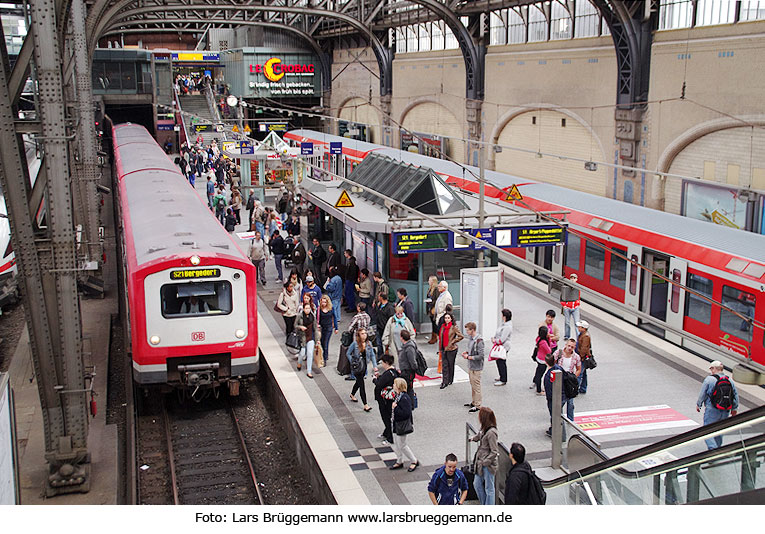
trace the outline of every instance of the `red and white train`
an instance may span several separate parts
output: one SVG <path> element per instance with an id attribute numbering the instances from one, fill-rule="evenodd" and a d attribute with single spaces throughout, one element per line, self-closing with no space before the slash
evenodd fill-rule
<path id="1" fill-rule="evenodd" d="M 238 393 L 239 379 L 258 373 L 259 365 L 255 271 L 251 262 L 217 220 L 181 173 L 144 127 L 128 123 L 114 126 L 112 131 L 116 173 L 124 281 L 129 319 L 128 324 L 134 383 L 139 386 L 168 386 L 193 394 L 227 385 L 231 394 Z"/>
<path id="2" fill-rule="evenodd" d="M 765 337 L 762 325 L 765 320 L 765 236 L 742 231 L 547 184 L 533 182 L 498 172 L 486 171 L 486 180 L 498 187 L 486 187 L 486 194 L 498 199 L 506 198 L 508 188 L 516 184 L 528 205 L 538 210 L 568 210 L 569 228 L 587 236 L 583 239 L 569 232 L 566 247 L 544 247 L 507 250 L 514 254 L 561 275 L 578 274 L 579 283 L 596 291 L 597 295 L 588 294 L 585 299 L 636 324 L 643 323 L 616 302 L 649 315 L 680 331 L 692 334 L 721 348 L 733 356 L 730 362 L 746 360 L 750 366 L 760 371 L 765 371 Z M 430 167 L 451 185 L 474 193 L 478 191 L 478 182 L 467 178 L 461 166 L 451 162 L 387 147 L 307 130 L 293 130 L 284 136 L 294 143 L 311 142 L 319 149 L 318 165 L 344 177 L 372 151 L 416 165 Z M 720 353 L 693 339 L 646 323 L 646 329 L 672 342 L 717 360 Z M 620 253 L 738 312 L 740 316 L 691 294 L 629 263 L 610 251 Z M 329 155 L 328 143 L 343 141 L 343 153 L 340 159 Z M 533 275 L 535 270 L 519 261 L 515 266 Z M 595 245 L 594 241 L 606 245 L 609 251 Z M 468 167 L 478 176 L 478 168 Z"/>

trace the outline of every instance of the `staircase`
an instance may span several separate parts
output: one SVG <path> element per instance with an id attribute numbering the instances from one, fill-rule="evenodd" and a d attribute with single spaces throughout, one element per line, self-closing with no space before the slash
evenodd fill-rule
<path id="1" fill-rule="evenodd" d="M 209 108 L 208 102 L 206 97 L 203 93 L 202 95 L 185 95 L 180 97 L 180 105 L 181 109 L 184 113 L 184 120 L 192 145 L 198 134 L 195 129 L 195 124 L 210 124 L 214 129 L 215 121 L 214 114 Z M 208 144 L 215 138 L 220 146 L 222 134 L 211 130 L 209 131 L 200 132 L 204 140 L 204 144 Z"/>

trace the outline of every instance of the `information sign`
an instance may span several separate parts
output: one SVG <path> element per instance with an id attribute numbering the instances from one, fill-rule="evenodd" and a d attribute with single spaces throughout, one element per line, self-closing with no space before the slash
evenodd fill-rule
<path id="1" fill-rule="evenodd" d="M 175 270 L 170 272 L 170 279 L 173 280 L 199 278 L 215 278 L 221 276 L 221 270 L 218 268 L 201 268 L 197 269 Z"/>
<path id="2" fill-rule="evenodd" d="M 211 131 L 212 129 L 212 125 L 210 124 L 196 124 L 195 126 L 195 130 L 197 133 L 202 132 Z"/>
<path id="3" fill-rule="evenodd" d="M 549 227 L 538 227 L 518 228 L 515 233 L 515 247 L 526 247 L 533 246 L 550 245 L 564 242 L 565 234 L 565 229 L 558 226 L 553 226 Z"/>
<path id="4" fill-rule="evenodd" d="M 330 142 L 330 154 L 342 155 L 342 142 Z"/>
<path id="5" fill-rule="evenodd" d="M 313 155 L 313 143 L 311 142 L 302 142 L 301 145 L 301 155 Z"/>
<path id="6" fill-rule="evenodd" d="M 450 249 L 450 231 L 431 231 L 429 232 L 419 232 L 393 233 L 393 243 L 394 253 L 400 254 L 403 253 L 433 251 L 445 251 Z"/>

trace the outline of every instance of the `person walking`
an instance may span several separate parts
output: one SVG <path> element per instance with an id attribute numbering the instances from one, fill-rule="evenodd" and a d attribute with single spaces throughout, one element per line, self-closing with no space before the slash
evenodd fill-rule
<path id="1" fill-rule="evenodd" d="M 413 401 L 415 395 L 413 381 L 415 377 L 417 366 L 417 347 L 415 342 L 411 335 L 410 331 L 404 329 L 399 332 L 402 344 L 399 353 L 399 366 L 400 376 L 406 380 L 407 384 L 407 390 Z"/>
<path id="2" fill-rule="evenodd" d="M 388 302 L 388 294 L 378 293 L 377 296 L 378 303 L 376 312 L 373 319 L 375 324 L 377 348 L 380 354 L 384 354 L 383 341 L 383 334 L 390 318 L 396 314 L 392 304 Z"/>
<path id="3" fill-rule="evenodd" d="M 696 405 L 696 411 L 700 413 L 702 405 L 704 409 L 703 424 L 708 425 L 738 414 L 739 396 L 736 386 L 724 372 L 724 367 L 720 361 L 716 360 L 709 365 L 710 375 L 704 379 Z M 708 449 L 713 450 L 722 446 L 723 436 L 719 434 L 705 440 Z"/>
<path id="4" fill-rule="evenodd" d="M 251 228 L 253 223 L 253 217 L 255 206 L 256 196 L 252 187 L 249 191 L 249 195 L 247 199 L 245 207 L 248 212 L 248 228 Z M 219 168 L 223 168 L 219 164 Z M 216 171 L 217 174 L 217 168 Z"/>
<path id="5" fill-rule="evenodd" d="M 343 283 L 335 266 L 332 266 L 329 270 L 329 278 L 325 285 L 326 293 L 332 301 L 333 308 L 338 325 L 341 319 L 341 306 Z"/>
<path id="6" fill-rule="evenodd" d="M 305 269 L 305 264 L 307 256 L 306 250 L 300 239 L 299 234 L 294 238 L 296 242 L 295 248 L 292 250 L 291 259 L 297 272 L 302 275 Z"/>
<path id="7" fill-rule="evenodd" d="M 285 325 L 285 332 L 287 336 L 294 331 L 296 317 L 300 310 L 300 297 L 299 292 L 295 289 L 294 285 L 290 280 L 284 284 L 283 289 L 277 298 L 276 306 L 281 312 Z"/>
<path id="8" fill-rule="evenodd" d="M 473 462 L 474 476 L 474 487 L 481 505 L 495 505 L 495 478 L 498 467 L 498 437 L 496 416 L 489 407 L 481 407 L 478 416 L 480 427 L 479 433 L 472 437 L 472 441 L 480 442 Z"/>
<path id="9" fill-rule="evenodd" d="M 227 208 L 226 212 L 225 221 L 225 228 L 227 232 L 232 233 L 235 231 L 236 225 L 236 217 L 232 208 Z"/>
<path id="10" fill-rule="evenodd" d="M 580 321 L 580 308 L 581 304 L 580 295 L 580 291 L 573 287 L 564 285 L 561 295 L 560 303 L 563 311 L 564 319 L 564 338 L 568 340 L 571 336 L 571 330 L 570 323 L 573 321 L 575 325 Z M 578 283 L 578 274 L 572 273 L 569 277 L 570 281 L 574 283 Z"/>
<path id="11" fill-rule="evenodd" d="M 214 211 L 215 209 L 214 201 L 215 191 L 215 185 L 213 181 L 211 176 L 208 176 L 206 186 L 206 192 L 208 203 L 209 208 Z"/>
<path id="12" fill-rule="evenodd" d="M 464 337 L 459 331 L 450 313 L 445 313 L 443 326 L 441 328 L 439 336 L 439 341 L 440 349 L 443 354 L 443 365 L 442 382 L 439 389 L 443 389 L 452 384 L 454 379 L 456 353 L 458 349 L 458 344 Z"/>
<path id="13" fill-rule="evenodd" d="M 227 200 L 224 188 L 221 186 L 218 190 L 218 192 L 213 199 L 214 204 L 215 208 L 215 212 L 216 216 L 221 223 L 221 224 L 225 224 L 225 217 Z"/>
<path id="14" fill-rule="evenodd" d="M 373 409 L 367 404 L 366 390 L 364 382 L 368 363 L 370 363 L 376 371 L 376 358 L 374 349 L 368 341 L 367 330 L 364 328 L 359 328 L 356 334 L 356 338 L 347 350 L 347 356 L 351 363 L 351 368 L 355 381 L 350 396 L 351 402 L 357 402 L 358 400 L 355 396 L 356 392 L 360 393 L 361 399 L 364 404 L 363 408 L 366 413 Z"/>
<path id="15" fill-rule="evenodd" d="M 462 505 L 466 501 L 469 486 L 466 478 L 460 469 L 457 468 L 457 456 L 452 453 L 448 453 L 445 459 L 444 465 L 438 468 L 433 475 L 428 486 L 428 493 L 433 505 Z"/>
<path id="16" fill-rule="evenodd" d="M 426 304 L 426 311 L 432 326 L 432 333 L 428 344 L 435 344 L 438 340 L 438 330 L 435 318 L 435 304 L 439 294 L 438 289 L 438 277 L 431 275 L 428 281 L 429 285 L 425 302 Z"/>
<path id="17" fill-rule="evenodd" d="M 298 358 L 297 369 L 301 371 L 301 363 L 306 360 L 307 374 L 307 378 L 313 378 L 312 371 L 314 349 L 318 334 L 316 315 L 309 304 L 304 304 L 302 313 L 298 314 L 295 325 L 301 344 L 301 349 Z"/>
<path id="18" fill-rule="evenodd" d="M 312 301 L 313 306 L 314 310 L 318 308 L 319 300 L 321 296 L 321 289 L 314 283 L 314 279 L 311 275 L 307 275 L 305 279 L 305 284 L 302 290 L 302 296 L 309 295 Z"/>
<path id="19" fill-rule="evenodd" d="M 394 315 L 387 322 L 383 331 L 382 338 L 382 344 L 384 351 L 393 354 L 396 358 L 401 350 L 402 344 L 400 334 L 402 330 L 406 330 L 412 333 L 415 331 L 412 322 L 406 316 L 402 307 L 396 306 Z"/>
<path id="20" fill-rule="evenodd" d="M 408 385 L 404 379 L 399 377 L 394 380 L 394 384 L 395 400 L 392 405 L 393 409 L 393 449 L 397 457 L 397 461 L 389 469 L 394 470 L 403 468 L 405 459 L 409 461 L 408 471 L 413 473 L 420 464 L 411 449 L 407 443 L 408 437 L 414 432 L 413 423 L 413 410 L 411 397 L 407 392 Z"/>
<path id="21" fill-rule="evenodd" d="M 319 316 L 318 320 L 320 329 L 321 339 L 321 344 L 325 366 L 328 360 L 329 350 L 329 343 L 333 332 L 338 333 L 338 325 L 336 316 L 333 310 L 333 305 L 330 299 L 327 295 L 322 295 L 319 302 Z"/>
<path id="22" fill-rule="evenodd" d="M 285 244 L 284 240 L 281 236 L 279 230 L 275 230 L 269 242 L 269 247 L 272 253 L 277 272 L 277 282 L 281 282 L 283 278 L 283 267 L 282 262 L 285 251 Z"/>
<path id="23" fill-rule="evenodd" d="M 535 351 L 534 351 L 536 367 L 532 385 L 529 389 L 533 389 L 536 388 L 537 395 L 543 395 L 542 388 L 542 377 L 547 369 L 546 360 L 547 355 L 553 353 L 548 341 L 549 333 L 549 329 L 545 326 L 540 326 L 538 330 L 538 336 L 535 342 Z"/>
<path id="24" fill-rule="evenodd" d="M 288 282 L 292 283 L 295 291 L 300 295 L 302 292 L 303 285 L 301 281 L 301 276 L 297 270 L 297 269 L 293 267 L 289 274 Z"/>
<path id="25" fill-rule="evenodd" d="M 505 350 L 506 356 L 509 357 L 510 353 L 512 329 L 512 312 L 508 309 L 503 309 L 501 312 L 503 322 L 500 326 L 491 340 L 493 344 L 501 344 Z M 507 383 L 507 363 L 506 359 L 497 359 L 496 361 L 499 377 L 494 381 L 494 386 L 505 386 Z"/>
<path id="26" fill-rule="evenodd" d="M 587 373 L 587 361 L 592 357 L 591 338 L 589 332 L 589 323 L 583 320 L 577 322 L 576 325 L 578 333 L 575 350 L 580 356 L 582 361 L 582 371 L 578 378 L 579 384 L 579 394 L 586 394 L 588 386 Z"/>
<path id="27" fill-rule="evenodd" d="M 265 264 L 268 258 L 268 248 L 262 238 L 261 233 L 256 231 L 255 236 L 250 245 L 249 256 L 257 271 L 257 276 L 263 285 L 266 285 Z"/>
<path id="28" fill-rule="evenodd" d="M 469 408 L 469 412 L 473 413 L 480 410 L 482 401 L 481 388 L 481 375 L 484 363 L 484 343 L 482 338 L 477 332 L 477 325 L 473 322 L 469 322 L 465 324 L 465 328 L 468 339 L 468 349 L 461 354 L 468 362 L 469 371 L 468 372 L 471 389 L 471 402 L 464 405 Z"/>
<path id="29" fill-rule="evenodd" d="M 382 445 L 388 445 L 393 443 L 392 418 L 393 403 L 395 398 L 393 392 L 394 380 L 400 377 L 394 366 L 394 359 L 392 355 L 388 354 L 383 354 L 379 362 L 380 367 L 384 370 L 374 380 L 375 385 L 374 394 L 375 401 L 377 400 L 381 418 L 384 425 L 384 431 L 377 437 L 383 440 Z"/>

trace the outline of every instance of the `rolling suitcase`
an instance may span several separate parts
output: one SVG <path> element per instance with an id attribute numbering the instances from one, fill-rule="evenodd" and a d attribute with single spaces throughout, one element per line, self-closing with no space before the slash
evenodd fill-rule
<path id="1" fill-rule="evenodd" d="M 348 347 L 341 344 L 340 349 L 337 365 L 337 371 L 339 375 L 348 375 L 351 373 L 350 364 L 347 357 L 347 353 Z"/>

